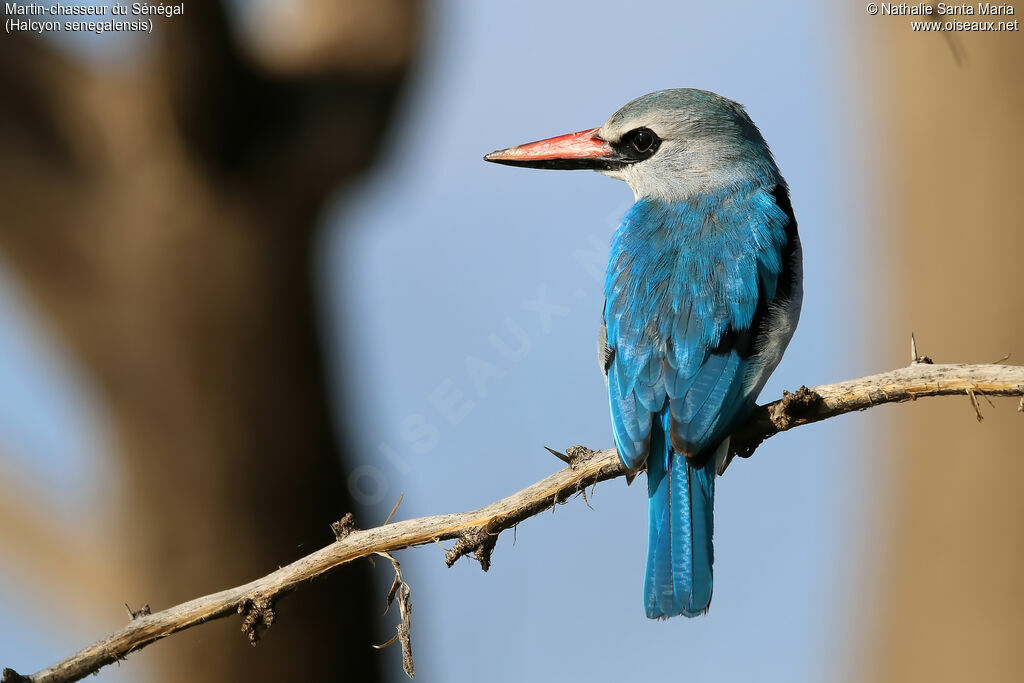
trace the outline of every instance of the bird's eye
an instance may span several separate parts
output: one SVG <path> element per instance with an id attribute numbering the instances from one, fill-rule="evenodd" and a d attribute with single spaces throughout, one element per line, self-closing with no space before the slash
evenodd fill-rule
<path id="1" fill-rule="evenodd" d="M 658 141 L 658 137 L 651 130 L 644 128 L 640 128 L 630 132 L 630 143 L 635 150 L 642 154 L 652 151 Z"/>

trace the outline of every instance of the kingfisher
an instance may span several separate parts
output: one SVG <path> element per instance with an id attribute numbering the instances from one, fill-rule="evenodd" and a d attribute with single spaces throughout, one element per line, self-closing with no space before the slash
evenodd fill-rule
<path id="1" fill-rule="evenodd" d="M 714 480 L 728 461 L 730 434 L 749 416 L 766 381 L 777 366 L 795 330 L 802 301 L 801 248 L 788 188 L 764 139 L 742 105 L 709 91 L 685 88 L 656 91 L 633 100 L 614 113 L 603 126 L 492 152 L 483 159 L 501 164 L 546 169 L 590 169 L 627 182 L 636 197 L 613 236 L 604 286 L 605 299 L 599 338 L 599 362 L 606 379 L 614 439 L 621 462 L 633 475 L 646 465 L 649 498 L 648 545 L 643 604 L 649 619 L 706 614 L 712 595 Z"/>

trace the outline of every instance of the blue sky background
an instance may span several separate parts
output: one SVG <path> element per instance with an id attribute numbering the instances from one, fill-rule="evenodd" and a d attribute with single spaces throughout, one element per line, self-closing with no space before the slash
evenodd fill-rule
<path id="1" fill-rule="evenodd" d="M 318 254 L 325 336 L 331 349 L 336 392 L 359 396 L 351 423 L 363 426 L 355 443 L 343 445 L 358 468 L 349 483 L 382 521 L 402 493 L 401 518 L 476 508 L 535 482 L 561 466 L 542 446 L 612 446 L 604 384 L 595 359 L 603 269 L 612 232 L 633 198 L 628 186 L 592 172 L 529 171 L 485 164 L 480 156 L 496 148 L 599 125 L 624 102 L 655 89 L 685 86 L 708 88 L 744 103 L 770 144 L 790 187 L 804 245 L 806 294 L 801 327 L 763 395 L 872 372 L 859 335 L 872 328 L 860 280 L 868 244 L 856 198 L 867 128 L 857 93 L 861 69 L 853 37 L 842 31 L 856 11 L 811 2 L 645 3 L 460 2 L 449 0 L 428 4 L 423 51 L 377 172 L 342 191 L 328 212 Z M 622 479 L 598 485 L 589 508 L 578 499 L 500 538 L 489 574 L 467 559 L 447 570 L 438 546 L 398 553 L 413 593 L 413 638 L 419 680 L 457 681 L 577 678 L 600 682 L 640 679 L 811 681 L 840 679 L 854 649 L 858 591 L 864 572 L 867 522 L 856 504 L 865 489 L 863 415 L 802 428 L 768 441 L 753 459 L 736 462 L 717 486 L 715 597 L 707 617 L 656 622 L 644 619 L 641 600 L 646 539 L 646 488 L 642 479 L 629 488 Z M 106 477 L 102 415 L 70 361 L 64 358 L 6 271 L 0 271 L 0 461 L 43 485 L 72 512 L 95 505 Z M 94 622 L 67 619 L 39 606 L 45 595 L 29 591 L 0 553 L 0 664 L 33 670 L 101 636 Z M 100 680 L 126 680 L 142 653 Z M 494 337 L 522 350 L 512 358 L 499 352 Z M 538 299 L 558 307 L 545 319 L 533 309 Z M 400 673 L 397 649 L 380 655 Z"/>

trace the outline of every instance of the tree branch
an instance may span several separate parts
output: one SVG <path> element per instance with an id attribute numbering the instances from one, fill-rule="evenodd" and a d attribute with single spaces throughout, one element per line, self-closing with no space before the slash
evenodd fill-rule
<path id="1" fill-rule="evenodd" d="M 474 511 L 405 520 L 366 530 L 353 530 L 350 523 L 336 524 L 337 541 L 268 575 L 244 585 L 204 596 L 150 615 L 139 615 L 122 629 L 66 659 L 31 676 L 21 676 L 9 668 L 3 671 L 3 683 L 76 681 L 161 638 L 196 625 L 235 613 L 244 614 L 243 630 L 254 640 L 256 626 L 268 627 L 274 618 L 273 603 L 302 583 L 359 558 L 443 540 L 458 539 L 445 558 L 449 567 L 461 556 L 472 553 L 486 571 L 498 535 L 522 521 L 567 500 L 597 482 L 631 474 L 620 464 L 615 450 L 592 451 L 579 445 L 568 449 L 569 466 L 512 495 Z M 859 379 L 788 392 L 779 400 L 757 408 L 752 417 L 733 435 L 732 455 L 749 456 L 765 439 L 794 427 L 887 403 L 902 402 L 928 396 L 967 395 L 976 409 L 976 395 L 1021 397 L 1020 410 L 1024 411 L 1024 367 L 999 365 L 931 364 L 916 361 L 912 366 Z M 404 639 L 408 638 L 407 618 L 402 621 L 405 628 Z"/>

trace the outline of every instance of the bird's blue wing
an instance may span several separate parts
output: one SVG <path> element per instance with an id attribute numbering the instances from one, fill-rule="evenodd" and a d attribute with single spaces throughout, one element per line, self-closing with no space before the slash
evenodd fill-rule
<path id="1" fill-rule="evenodd" d="M 607 368 L 613 432 L 622 462 L 632 469 L 644 464 L 650 444 L 652 420 L 668 407 L 670 441 L 676 452 L 692 456 L 705 455 L 716 447 L 753 401 L 745 381 L 753 354 L 755 318 L 764 313 L 775 296 L 789 219 L 770 192 L 755 188 L 734 193 L 726 200 L 713 196 L 678 206 L 641 199 L 628 213 L 614 239 L 606 284 L 605 322 L 609 362 Z"/>

